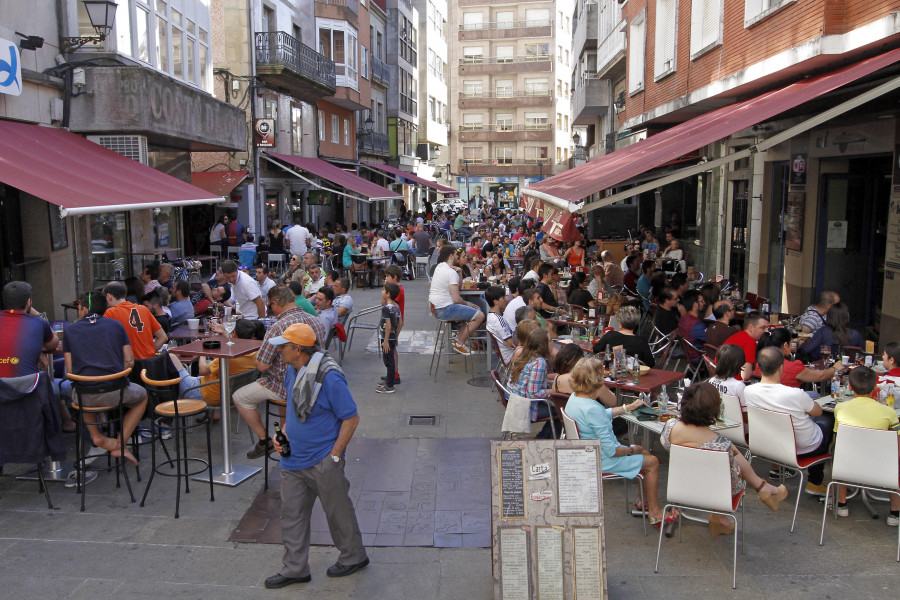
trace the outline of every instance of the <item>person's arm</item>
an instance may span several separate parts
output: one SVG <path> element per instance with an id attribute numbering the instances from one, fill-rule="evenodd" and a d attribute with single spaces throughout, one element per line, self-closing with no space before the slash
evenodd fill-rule
<path id="1" fill-rule="evenodd" d="M 389 353 L 390 349 L 389 339 L 392 332 L 391 320 L 389 319 L 385 319 L 384 338 L 381 345 L 384 353 Z"/>
<path id="2" fill-rule="evenodd" d="M 261 296 L 257 296 L 253 301 L 256 305 L 258 310 L 258 314 L 261 318 L 266 316 L 266 308 Z"/>
<path id="3" fill-rule="evenodd" d="M 823 414 L 823 410 L 821 406 L 816 402 L 812 402 L 812 408 L 806 411 L 808 415 L 813 416 L 820 416 Z"/>
<path id="4" fill-rule="evenodd" d="M 335 442 L 331 451 L 331 455 L 340 457 L 344 452 L 352 437 L 358 425 L 360 418 L 358 414 L 350 418 L 343 421 L 342 422 L 337 439 Z"/>
<path id="5" fill-rule="evenodd" d="M 128 345 L 123 346 L 123 357 L 124 369 L 134 368 L 134 360 L 132 347 L 129 343 Z M 69 367 L 67 363 L 67 371 Z"/>
<path id="6" fill-rule="evenodd" d="M 154 342 L 154 348 L 157 353 L 167 342 L 168 338 L 165 332 L 162 327 L 160 327 L 153 332 Z"/>
<path id="7" fill-rule="evenodd" d="M 741 369 L 741 377 L 742 381 L 746 382 L 750 380 L 753 375 L 754 369 L 754 363 L 750 362 L 745 362 Z"/>
<path id="8" fill-rule="evenodd" d="M 339 306 L 336 311 L 338 316 L 342 317 L 348 313 L 349 309 L 345 306 Z"/>
<path id="9" fill-rule="evenodd" d="M 450 284 L 449 288 L 449 292 L 451 297 L 456 304 L 462 304 L 474 308 L 478 309 L 479 307 L 473 303 L 463 300 L 459 292 L 459 284 Z"/>
<path id="10" fill-rule="evenodd" d="M 51 336 L 45 344 L 44 342 L 43 349 L 44 351 L 49 352 L 56 350 L 59 344 L 59 340 L 55 332 L 51 332 Z"/>
<path id="11" fill-rule="evenodd" d="M 825 369 L 815 369 L 805 368 L 800 372 L 798 373 L 796 377 L 798 381 L 806 383 L 811 383 L 824 381 L 832 379 L 834 376 L 835 369 L 832 367 Z"/>

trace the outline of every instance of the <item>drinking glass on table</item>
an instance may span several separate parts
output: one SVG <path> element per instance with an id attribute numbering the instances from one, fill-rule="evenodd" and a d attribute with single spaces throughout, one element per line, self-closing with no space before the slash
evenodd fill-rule
<path id="1" fill-rule="evenodd" d="M 232 315 L 228 315 L 225 319 L 223 324 L 229 340 L 226 345 L 234 345 L 234 343 L 231 339 L 232 334 L 235 329 L 237 320 L 236 316 Z"/>
<path id="2" fill-rule="evenodd" d="M 826 368 L 830 366 L 831 349 L 829 345 L 826 344 L 821 347 L 821 354 L 824 364 Z"/>

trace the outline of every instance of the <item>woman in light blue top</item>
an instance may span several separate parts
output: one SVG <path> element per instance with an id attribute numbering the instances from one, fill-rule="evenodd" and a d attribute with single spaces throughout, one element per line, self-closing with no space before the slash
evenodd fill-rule
<path id="1" fill-rule="evenodd" d="M 636 503 L 637 510 L 647 510 L 650 524 L 660 528 L 663 521 L 663 512 L 658 500 L 659 476 L 659 460 L 648 451 L 637 445 L 625 446 L 618 442 L 612 428 L 612 418 L 633 410 L 645 404 L 641 398 L 627 405 L 608 409 L 595 399 L 605 387 L 602 361 L 594 357 L 580 359 L 570 374 L 570 386 L 574 390 L 565 407 L 565 413 L 576 422 L 581 439 L 600 439 L 603 471 L 631 479 L 642 473 L 644 480 L 644 496 L 646 507 Z M 665 522 L 674 521 L 676 517 L 671 514 L 666 516 Z"/>

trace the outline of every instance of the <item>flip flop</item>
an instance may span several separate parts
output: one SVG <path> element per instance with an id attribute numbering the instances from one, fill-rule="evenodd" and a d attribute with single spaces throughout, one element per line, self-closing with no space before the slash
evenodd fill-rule
<path id="1" fill-rule="evenodd" d="M 648 523 L 658 529 L 662 527 L 663 523 L 667 524 L 672 523 L 679 517 L 680 513 L 677 509 L 667 513 L 664 519 L 658 519 L 648 516 Z"/>

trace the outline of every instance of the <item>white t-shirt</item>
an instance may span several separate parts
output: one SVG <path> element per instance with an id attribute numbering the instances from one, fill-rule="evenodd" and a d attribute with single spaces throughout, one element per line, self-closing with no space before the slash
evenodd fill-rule
<path id="1" fill-rule="evenodd" d="M 707 381 L 711 384 L 721 393 L 737 397 L 739 399 L 742 410 L 746 413 L 746 402 L 744 394 L 746 385 L 742 380 L 733 377 L 724 381 L 716 377 L 712 377 Z"/>
<path id="2" fill-rule="evenodd" d="M 429 294 L 429 302 L 434 305 L 435 309 L 443 308 L 455 303 L 450 293 L 450 286 L 454 284 L 458 286 L 460 282 L 459 274 L 446 262 L 442 262 L 437 265 L 432 278 Z"/>
<path id="3" fill-rule="evenodd" d="M 225 227 L 223 223 L 216 223 L 211 230 L 209 237 L 210 243 L 220 243 L 223 238 L 221 234 Z"/>
<path id="4" fill-rule="evenodd" d="M 534 282 L 538 282 L 540 281 L 539 276 L 537 272 L 533 270 L 529 270 L 522 278 L 522 280 L 529 279 L 536 281 Z"/>
<path id="5" fill-rule="evenodd" d="M 807 413 L 814 408 L 814 401 L 804 390 L 779 384 L 758 383 L 747 387 L 744 391 L 747 406 L 752 406 L 790 414 L 794 430 L 798 455 L 813 451 L 821 444 L 823 437 L 822 431 L 811 419 Z"/>
<path id="6" fill-rule="evenodd" d="M 382 237 L 377 240 L 375 244 L 375 256 L 384 256 L 391 251 L 390 246 L 387 240 Z M 383 261 L 376 261 L 379 265 L 383 266 L 387 264 L 387 260 Z"/>
<path id="7" fill-rule="evenodd" d="M 234 299 L 238 304 L 238 308 L 243 317 L 249 319 L 259 319 L 258 308 L 254 300 L 261 296 L 259 285 L 257 281 L 245 272 L 239 270 L 236 282 L 232 286 L 232 295 Z"/>
<path id="8" fill-rule="evenodd" d="M 507 306 L 503 314 L 504 318 L 509 325 L 513 328 L 517 327 L 517 322 L 515 318 L 515 314 L 519 308 L 525 306 L 525 300 L 520 295 L 508 302 Z"/>
<path id="9" fill-rule="evenodd" d="M 263 299 L 264 303 L 266 303 L 268 291 L 274 287 L 277 283 L 267 276 L 262 283 L 258 283 L 260 294 Z"/>
<path id="10" fill-rule="evenodd" d="M 501 355 L 505 364 L 509 364 L 514 353 L 514 349 L 508 346 L 505 342 L 514 335 L 511 328 L 505 318 L 493 312 L 489 312 L 486 321 L 486 328 L 494 337 L 497 340 Z"/>
<path id="11" fill-rule="evenodd" d="M 310 235 L 309 230 L 301 225 L 294 225 L 285 232 L 285 236 L 289 243 L 289 249 L 292 254 L 298 254 L 301 256 L 307 252 L 309 248 L 309 243 Z"/>

